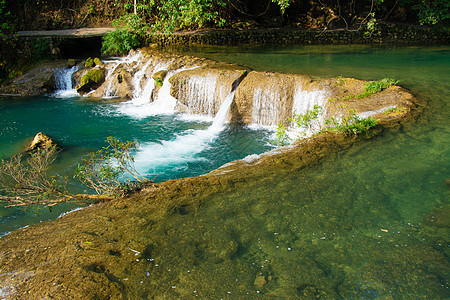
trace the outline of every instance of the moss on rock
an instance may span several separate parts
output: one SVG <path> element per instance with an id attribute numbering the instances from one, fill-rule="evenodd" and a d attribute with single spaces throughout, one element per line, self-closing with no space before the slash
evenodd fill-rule
<path id="1" fill-rule="evenodd" d="M 81 94 L 82 95 L 94 90 L 100 86 L 105 80 L 105 69 L 103 68 L 93 68 L 95 69 L 88 70 L 86 74 L 85 75 L 81 77 L 81 82 L 76 88 L 77 92 Z"/>

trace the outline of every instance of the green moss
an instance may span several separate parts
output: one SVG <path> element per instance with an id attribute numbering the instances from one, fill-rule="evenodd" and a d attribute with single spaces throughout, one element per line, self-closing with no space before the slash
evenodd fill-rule
<path id="1" fill-rule="evenodd" d="M 85 65 L 86 68 L 93 67 L 95 66 L 94 58 L 93 60 L 90 56 L 87 60 L 86 58 Z"/>
<path id="2" fill-rule="evenodd" d="M 94 60 L 95 66 L 99 66 L 103 65 L 103 63 L 99 58 L 95 58 Z"/>
<path id="3" fill-rule="evenodd" d="M 94 83 L 98 84 L 99 83 L 103 80 L 105 76 L 105 72 L 104 69 L 100 68 L 96 68 L 98 69 L 93 69 L 88 71 L 81 79 L 81 85 L 84 85 L 90 83 Z"/>

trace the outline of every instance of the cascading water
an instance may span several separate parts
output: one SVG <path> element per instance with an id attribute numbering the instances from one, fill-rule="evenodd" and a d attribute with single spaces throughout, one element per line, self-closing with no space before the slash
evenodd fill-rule
<path id="1" fill-rule="evenodd" d="M 137 52 L 120 59 L 107 62 L 106 67 L 107 71 L 106 78 L 107 87 L 105 90 L 103 97 L 106 98 L 112 98 L 116 97 L 116 91 L 113 84 L 115 79 L 113 75 L 119 66 L 126 66 L 124 67 L 130 66 L 134 63 L 140 62 L 143 57 L 142 52 L 138 51 Z M 149 59 L 149 63 L 151 62 Z"/>
<path id="2" fill-rule="evenodd" d="M 205 130 L 196 130 L 188 134 L 177 136 L 174 140 L 157 143 L 154 142 L 143 144 L 135 156 L 135 161 L 138 166 L 138 171 L 146 175 L 156 175 L 168 168 L 187 168 L 186 163 L 204 159 L 195 156 L 204 150 L 212 143 L 216 140 L 219 134 L 224 128 L 228 111 L 234 98 L 235 91 L 232 91 L 222 104 L 217 114 L 214 119 L 213 124 Z"/>
<path id="3" fill-rule="evenodd" d="M 198 113 L 202 114 L 206 114 L 212 117 L 215 113 L 215 106 L 217 98 L 216 93 L 216 88 L 218 76 L 210 75 L 205 76 L 191 76 L 186 84 L 182 85 L 180 89 L 180 94 L 183 94 L 185 98 L 187 98 L 186 104 L 188 108 L 188 112 L 196 114 Z"/>
<path id="4" fill-rule="evenodd" d="M 152 76 L 159 71 L 166 70 L 170 63 L 170 61 L 162 63 L 159 63 L 155 65 L 150 73 L 151 75 L 144 84 L 143 82 L 145 72 L 143 72 L 142 78 L 138 80 L 133 80 L 135 92 L 133 94 L 133 99 L 117 106 L 117 111 L 122 114 L 124 114 L 136 119 L 140 119 L 151 116 L 164 113 L 173 113 L 176 102 L 170 95 L 170 85 L 169 81 L 170 77 L 182 70 L 172 71 L 167 74 L 156 100 L 152 103 L 152 95 L 156 86 L 156 84 Z M 160 99 L 158 103 L 158 98 L 162 97 L 161 94 L 162 91 L 167 93 L 172 98 L 169 98 L 169 103 L 165 103 Z M 137 85 L 141 86 L 143 84 L 144 88 L 137 87 Z M 141 77 L 141 74 L 137 75 Z M 148 64 L 146 69 L 148 69 Z"/>
<path id="5" fill-rule="evenodd" d="M 253 99 L 252 118 L 253 124 L 273 126 L 276 125 L 280 118 L 281 110 L 281 106 L 280 95 L 278 91 L 274 89 L 262 90 L 261 88 L 257 88 L 254 92 Z"/>
<path id="6" fill-rule="evenodd" d="M 77 66 L 73 66 L 72 68 L 65 68 L 59 69 L 55 71 L 55 82 L 56 90 L 54 94 L 57 96 L 62 97 L 69 97 L 79 95 L 76 91 L 73 86 L 72 77 L 74 73 L 78 70 Z"/>
<path id="7" fill-rule="evenodd" d="M 308 91 L 303 89 L 301 85 L 298 85 L 296 88 L 293 99 L 292 114 L 293 119 L 297 115 L 303 115 L 309 111 L 314 109 L 315 106 L 322 108 L 322 112 L 317 119 L 311 121 L 311 124 L 309 128 L 305 127 L 297 128 L 293 130 L 292 127 L 289 134 L 293 139 L 300 131 L 303 136 L 309 136 L 320 130 L 323 127 L 326 113 L 325 108 L 325 103 L 327 96 L 327 92 L 324 90 L 316 90 Z"/>

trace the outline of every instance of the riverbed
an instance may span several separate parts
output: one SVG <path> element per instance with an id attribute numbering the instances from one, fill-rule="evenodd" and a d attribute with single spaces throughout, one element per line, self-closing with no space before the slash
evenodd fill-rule
<path id="1" fill-rule="evenodd" d="M 424 298 L 441 299 L 448 298 L 448 244 L 449 188 L 446 182 L 449 177 L 449 93 L 450 47 L 432 47 L 303 46 L 299 47 L 259 47 L 237 48 L 207 47 L 182 49 L 190 54 L 241 64 L 260 70 L 307 74 L 316 77 L 344 76 L 368 80 L 392 77 L 418 97 L 426 100 L 427 105 L 418 122 L 408 124 L 320 161 L 317 165 L 289 171 L 289 165 L 280 166 L 280 175 L 275 172 L 214 192 L 198 193 L 196 200 L 202 206 L 194 208 L 184 207 L 162 218 L 143 212 L 148 203 L 144 201 L 142 211 L 126 210 L 126 203 L 116 206 L 109 217 L 97 216 L 106 225 L 81 233 L 75 240 L 78 251 L 90 252 L 95 261 L 84 268 L 92 274 L 108 278 L 121 294 L 142 297 L 191 298 L 243 298 L 247 297 L 308 298 Z M 95 280 L 81 288 L 89 289 Z M 70 224 L 70 220 L 61 220 L 61 224 Z"/>

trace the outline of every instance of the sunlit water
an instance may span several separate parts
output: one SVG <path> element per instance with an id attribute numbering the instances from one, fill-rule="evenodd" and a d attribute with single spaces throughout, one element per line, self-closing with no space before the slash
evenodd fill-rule
<path id="1" fill-rule="evenodd" d="M 251 154 L 264 152 L 272 148 L 271 141 L 271 132 L 263 130 L 256 130 L 245 127 L 227 125 L 211 129 L 212 118 L 197 118 L 187 115 L 169 113 L 165 114 L 136 117 L 133 110 L 128 114 L 121 111 L 124 107 L 130 108 L 130 103 L 117 103 L 105 101 L 91 101 L 75 96 L 68 96 L 66 91 L 65 96 L 60 94 L 41 97 L 0 99 L 0 159 L 5 159 L 22 151 L 24 146 L 36 133 L 41 131 L 53 137 L 63 149 L 56 162 L 56 169 L 59 175 L 73 176 L 73 171 L 84 155 L 106 146 L 106 137 L 114 136 L 123 141 L 136 139 L 141 145 L 135 155 L 137 169 L 144 175 L 156 182 L 182 177 L 202 175 L 230 161 L 242 158 Z M 26 211 L 16 208 L 0 209 L 0 235 L 23 226 L 40 221 L 55 218 L 61 213 L 74 207 L 73 203 L 56 206 L 51 212 L 47 209 L 30 208 Z M 81 185 L 72 179 L 68 187 L 74 192 L 86 192 Z"/>
<path id="2" fill-rule="evenodd" d="M 189 48 L 189 53 L 210 58 L 243 64 L 256 69 L 307 74 L 317 77 L 345 76 L 372 80 L 392 76 L 419 97 L 428 101 L 428 106 L 417 123 L 410 124 L 321 161 L 318 165 L 281 175 L 268 175 L 250 183 L 245 187 L 210 196 L 195 213 L 174 214 L 140 231 L 127 233 L 127 240 L 148 241 L 149 251 L 121 269 L 108 271 L 121 279 L 130 293 L 141 297 L 190 298 L 238 299 L 260 297 L 288 299 L 448 299 L 449 264 L 448 259 L 449 188 L 445 180 L 450 177 L 449 140 L 450 48 L 335 46 L 310 46 L 306 47 Z M 93 128 L 86 119 L 84 130 L 88 132 L 99 130 L 126 138 L 135 137 L 136 131 L 129 126 L 124 134 L 115 132 L 119 126 L 107 118 Z M 102 111 L 98 104 L 81 102 L 91 108 L 93 125 Z M 6 142 L 11 153 L 18 142 Z M 242 135 L 233 135 L 229 144 Z M 24 132 L 23 139 L 32 134 Z M 100 143 L 104 134 L 97 137 Z"/>
<path id="3" fill-rule="evenodd" d="M 449 187 L 445 180 L 450 178 L 449 121 L 450 87 L 450 48 L 338 46 L 276 47 L 239 48 L 205 47 L 184 49 L 186 53 L 245 65 L 261 70 L 310 74 L 314 77 L 346 76 L 369 80 L 391 77 L 396 79 L 416 95 L 428 101 L 428 106 L 417 123 L 408 125 L 322 161 L 319 165 L 280 176 L 267 176 L 240 189 L 206 198 L 207 205 L 194 214 L 171 216 L 149 234 L 150 239 L 155 239 L 153 259 L 163 267 L 151 267 L 152 273 L 161 276 L 159 293 L 174 297 L 193 295 L 230 299 L 262 296 L 278 298 L 383 299 L 448 299 L 449 261 Z M 178 257 L 192 255 L 195 263 Z M 144 275 L 136 278 L 135 286 L 145 279 Z M 175 236 L 169 232 L 178 223 Z M 174 269 L 178 277 L 169 275 Z M 181 250 L 177 245 L 186 245 Z"/>

